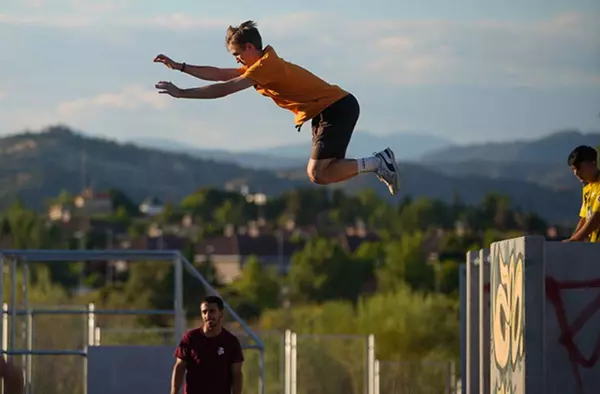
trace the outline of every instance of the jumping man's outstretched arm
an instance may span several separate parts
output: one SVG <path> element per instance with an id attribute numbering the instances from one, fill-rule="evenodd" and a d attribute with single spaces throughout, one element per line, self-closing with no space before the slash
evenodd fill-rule
<path id="1" fill-rule="evenodd" d="M 165 64 L 170 69 L 181 71 L 187 74 L 203 80 L 212 81 L 228 81 L 239 76 L 238 70 L 234 68 L 220 68 L 212 66 L 199 66 L 187 64 L 176 62 L 167 56 L 160 53 L 154 60 L 154 62 Z"/>
<path id="2" fill-rule="evenodd" d="M 182 71 L 185 73 L 200 79 L 210 81 L 228 81 L 239 76 L 238 70 L 229 68 L 221 68 L 210 66 L 201 66 L 187 65 L 187 63 Z M 183 68 L 183 65 L 179 66 Z"/>
<path id="3" fill-rule="evenodd" d="M 208 85 L 202 87 L 186 89 L 181 89 L 170 82 L 164 81 L 159 82 L 155 86 L 159 91 L 160 94 L 167 94 L 176 98 L 203 99 L 214 99 L 224 97 L 234 93 L 248 88 L 254 85 L 255 82 L 242 76 L 239 76 L 226 82 L 222 82 Z"/>

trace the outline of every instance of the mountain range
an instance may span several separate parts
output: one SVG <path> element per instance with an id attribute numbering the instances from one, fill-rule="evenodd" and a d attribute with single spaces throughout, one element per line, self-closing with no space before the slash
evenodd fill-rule
<path id="1" fill-rule="evenodd" d="M 195 157 L 238 164 L 245 167 L 259 169 L 284 169 L 305 166 L 311 150 L 311 137 L 307 136 L 305 143 L 266 148 L 248 151 L 235 152 L 224 150 L 211 150 L 192 147 L 188 144 L 181 143 L 173 140 L 157 138 L 149 138 L 139 139 L 133 142 L 139 146 L 173 152 L 186 153 Z M 403 161 L 417 160 L 420 156 L 431 150 L 435 150 L 450 147 L 455 144 L 450 140 L 433 134 L 414 132 L 399 132 L 384 136 L 380 136 L 358 129 L 354 134 L 347 153 L 351 157 L 361 157 L 383 149 L 388 146 L 394 149 L 397 159 Z"/>
<path id="2" fill-rule="evenodd" d="M 304 172 L 310 141 L 304 146 L 292 146 L 245 152 L 209 151 L 182 146 L 170 140 L 150 140 L 122 143 L 82 135 L 64 126 L 53 126 L 35 133 L 29 132 L 0 138 L 0 208 L 5 208 L 17 195 L 34 208 L 43 209 L 46 199 L 56 196 L 63 188 L 75 194 L 88 182 L 96 189 L 119 188 L 138 201 L 149 196 L 176 202 L 198 188 L 208 186 L 224 188 L 246 185 L 252 190 L 274 195 L 298 187 L 322 187 L 310 185 Z M 576 220 L 581 198 L 581 185 L 575 179 L 566 163 L 567 154 L 579 144 L 600 145 L 600 133 L 584 133 L 577 131 L 561 131 L 538 140 L 460 146 L 448 140 L 433 135 L 414 133 L 398 133 L 379 140 L 365 132 L 358 133 L 349 154 L 355 149 L 370 152 L 389 144 L 396 150 L 402 171 L 402 188 L 399 196 L 390 196 L 386 189 L 374 176 L 366 175 L 334 186 L 350 193 L 370 187 L 388 201 L 398 201 L 405 196 L 428 196 L 448 201 L 458 194 L 466 203 L 477 203 L 490 191 L 509 195 L 514 205 L 539 214 L 547 220 L 557 223 L 571 223 Z M 255 162 L 242 166 L 239 157 Z"/>
<path id="3" fill-rule="evenodd" d="M 400 132 L 384 136 L 379 136 L 363 131 L 356 131 L 348 150 L 348 157 L 364 156 L 388 146 L 394 150 L 398 161 L 414 163 L 452 177 L 472 176 L 496 179 L 522 180 L 557 190 L 568 190 L 579 186 L 579 182 L 573 177 L 571 169 L 566 165 L 568 153 L 577 145 L 588 145 L 595 146 L 600 144 L 600 131 L 584 133 L 577 130 L 562 130 L 539 139 L 504 142 L 493 142 L 465 145 L 459 145 L 449 139 L 426 133 L 410 132 Z M 134 142 L 141 146 L 174 152 L 186 153 L 194 157 L 238 164 L 247 168 L 276 170 L 300 168 L 305 166 L 310 149 L 310 138 L 305 144 L 284 146 L 258 150 L 235 152 L 223 150 L 204 150 L 167 139 L 144 139 Z"/>

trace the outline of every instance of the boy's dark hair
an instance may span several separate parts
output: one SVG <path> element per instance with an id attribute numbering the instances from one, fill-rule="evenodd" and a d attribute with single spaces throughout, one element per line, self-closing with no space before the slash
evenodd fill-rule
<path id="1" fill-rule="evenodd" d="M 207 296 L 203 299 L 202 303 L 212 304 L 216 304 L 219 310 L 223 312 L 224 306 L 223 300 L 220 297 L 216 296 Z"/>
<path id="2" fill-rule="evenodd" d="M 570 154 L 568 158 L 568 165 L 571 166 L 578 167 L 581 163 L 588 162 L 596 162 L 598 155 L 597 150 L 590 146 L 582 145 L 574 149 Z"/>
<path id="3" fill-rule="evenodd" d="M 241 46 L 245 46 L 245 44 L 250 43 L 258 50 L 262 50 L 262 39 L 255 22 L 251 20 L 247 20 L 249 21 L 244 22 L 238 26 L 231 26 L 227 29 L 226 38 L 226 46 L 233 45 Z"/>

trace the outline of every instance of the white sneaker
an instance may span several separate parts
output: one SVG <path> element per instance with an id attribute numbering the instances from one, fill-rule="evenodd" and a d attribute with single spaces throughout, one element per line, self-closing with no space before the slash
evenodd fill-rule
<path id="1" fill-rule="evenodd" d="M 389 147 L 384 150 L 380 152 L 373 154 L 381 159 L 381 164 L 379 168 L 375 171 L 377 178 L 385 184 L 388 188 L 391 194 L 394 195 L 396 194 L 399 188 L 400 180 L 399 168 L 396 162 L 394 153 Z"/>

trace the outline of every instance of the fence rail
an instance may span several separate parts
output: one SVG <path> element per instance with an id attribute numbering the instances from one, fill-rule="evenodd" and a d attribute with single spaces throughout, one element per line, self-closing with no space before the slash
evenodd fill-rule
<path id="1" fill-rule="evenodd" d="M 4 283 L 4 267 L 8 264 L 11 287 L 7 304 L 1 291 L 0 302 L 3 306 L 0 333 L 2 341 L 2 355 L 10 357 L 21 357 L 26 377 L 26 394 L 37 394 L 42 387 L 44 394 L 86 394 L 88 381 L 88 356 L 90 347 L 107 347 L 124 345 L 173 347 L 186 329 L 185 312 L 183 308 L 182 274 L 186 271 L 199 280 L 211 294 L 218 294 L 194 267 L 176 251 L 139 252 L 91 251 L 0 251 L 0 283 Z M 241 332 L 237 333 L 245 349 L 256 349 L 260 351 L 245 353 L 245 394 L 449 394 L 455 392 L 453 363 L 447 362 L 396 362 L 377 360 L 374 335 L 303 334 L 290 331 L 255 332 L 225 303 L 226 310 L 240 324 Z M 102 260 L 103 259 L 141 261 L 166 260 L 174 263 L 174 309 L 150 310 L 95 309 L 95 305 L 63 307 L 30 307 L 28 303 L 28 265 L 38 261 L 55 262 Z M 142 315 L 164 315 L 173 317 L 173 327 L 139 327 L 125 325 Z M 23 270 L 22 305 L 17 305 L 17 287 L 16 273 L 20 263 Z M 116 325 L 109 323 L 114 316 L 121 316 Z M 249 383 L 256 378 L 259 384 Z"/>
<path id="2" fill-rule="evenodd" d="M 99 346 L 101 330 L 96 323 L 96 315 L 172 315 L 174 322 L 172 345 L 178 343 L 185 330 L 185 312 L 183 308 L 183 276 L 186 271 L 200 282 L 209 294 L 220 295 L 186 258 L 178 250 L 0 250 L 0 284 L 4 285 L 4 270 L 6 264 L 9 268 L 10 294 L 8 300 L 10 304 L 4 303 L 4 292 L 0 290 L 0 303 L 3 307 L 0 334 L 2 341 L 2 353 L 4 357 L 21 356 L 25 372 L 25 394 L 33 394 L 33 384 L 43 380 L 44 394 L 87 394 L 88 374 L 88 346 Z M 93 306 L 86 308 L 30 308 L 28 294 L 29 274 L 29 264 L 39 262 L 64 263 L 69 262 L 102 261 L 160 261 L 172 263 L 174 271 L 173 310 L 94 310 Z M 247 336 L 254 341 L 245 348 L 259 349 L 259 374 L 258 393 L 264 394 L 264 346 L 261 340 L 225 301 L 225 308 L 241 327 Z M 39 338 L 34 338 L 34 316 L 41 318 L 45 315 L 53 315 L 52 325 L 56 325 L 57 316 L 68 317 L 84 316 L 84 321 L 68 320 L 63 327 L 44 324 L 45 332 L 51 332 L 51 338 L 45 338 L 45 344 L 38 343 Z M 66 378 L 49 385 L 48 377 L 58 376 L 57 369 L 61 369 L 63 377 L 76 375 L 70 371 L 79 368 L 65 361 L 70 356 L 76 356 L 83 359 L 82 372 L 77 382 L 72 381 L 68 387 L 64 385 Z M 17 270 L 22 267 L 22 305 L 17 306 Z M 43 363 L 43 375 L 37 374 L 38 357 L 53 358 L 51 362 Z M 54 357 L 63 357 L 62 362 L 57 362 Z M 70 334 L 65 335 L 67 328 L 71 329 Z M 73 337 L 78 330 L 82 331 Z M 68 341 L 72 344 L 64 346 Z"/>

